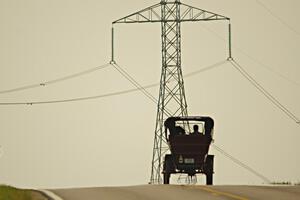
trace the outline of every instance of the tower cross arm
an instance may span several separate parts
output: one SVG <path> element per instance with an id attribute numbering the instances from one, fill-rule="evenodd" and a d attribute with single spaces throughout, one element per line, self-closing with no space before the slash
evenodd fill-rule
<path id="1" fill-rule="evenodd" d="M 159 3 L 154 5 L 137 12 L 134 13 L 122 18 L 117 20 L 113 22 L 113 24 L 120 23 L 139 23 L 160 22 L 161 20 L 161 4 Z"/>
<path id="2" fill-rule="evenodd" d="M 206 21 L 223 20 L 230 20 L 230 18 L 225 16 L 221 15 L 205 10 L 201 9 L 191 6 L 181 3 L 181 8 L 180 6 L 181 12 L 180 22 L 185 22 L 202 21 Z"/>
<path id="3" fill-rule="evenodd" d="M 226 20 L 231 20 L 228 17 L 221 15 L 208 11 L 191 6 L 178 2 L 174 2 L 162 3 L 163 2 L 159 3 L 139 11 L 117 20 L 113 22 L 113 24 L 120 23 L 144 23 L 167 22 L 188 22 L 203 21 Z M 179 4 L 180 12 L 180 17 L 173 17 L 174 13 L 171 12 L 172 8 L 172 5 L 176 5 L 174 4 Z M 163 19 L 162 15 L 161 17 L 161 12 L 162 6 L 165 6 L 167 11 L 167 17 Z"/>

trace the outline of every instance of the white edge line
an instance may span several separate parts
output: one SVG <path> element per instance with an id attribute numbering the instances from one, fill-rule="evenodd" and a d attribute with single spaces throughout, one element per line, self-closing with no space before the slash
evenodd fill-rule
<path id="1" fill-rule="evenodd" d="M 50 192 L 52 191 L 38 189 L 38 191 L 42 192 L 49 196 L 50 197 L 54 200 L 63 200 L 63 199 L 55 194 L 56 193 Z"/>

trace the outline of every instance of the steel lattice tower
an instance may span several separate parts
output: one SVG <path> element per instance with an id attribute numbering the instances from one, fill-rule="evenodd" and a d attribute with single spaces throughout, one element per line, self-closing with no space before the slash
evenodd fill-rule
<path id="1" fill-rule="evenodd" d="M 216 20 L 230 20 L 229 18 L 224 16 L 200 9 L 181 3 L 180 0 L 161 0 L 161 2 L 152 6 L 132 14 L 116 21 L 112 24 L 121 23 L 161 23 L 162 53 L 162 69 L 160 85 L 159 96 L 157 111 L 157 117 L 155 131 L 151 175 L 150 182 L 153 184 L 158 184 L 162 183 L 162 179 L 161 175 L 162 169 L 162 160 L 169 149 L 164 133 L 164 121 L 171 116 L 187 116 L 187 104 L 185 95 L 184 84 L 181 65 L 181 23 L 184 22 L 209 21 Z"/>

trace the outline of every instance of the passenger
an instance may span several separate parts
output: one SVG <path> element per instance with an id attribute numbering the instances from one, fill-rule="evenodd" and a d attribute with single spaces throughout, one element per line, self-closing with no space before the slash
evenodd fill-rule
<path id="1" fill-rule="evenodd" d="M 194 125 L 193 128 L 194 131 L 190 134 L 193 135 L 203 135 L 203 134 L 199 132 L 199 126 L 198 125 Z"/>
<path id="2" fill-rule="evenodd" d="M 180 126 L 176 126 L 175 129 L 175 135 L 185 135 L 185 130 Z"/>

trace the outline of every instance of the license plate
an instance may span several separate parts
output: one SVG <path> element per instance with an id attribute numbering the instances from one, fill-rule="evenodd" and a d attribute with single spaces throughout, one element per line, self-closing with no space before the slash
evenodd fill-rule
<path id="1" fill-rule="evenodd" d="M 185 158 L 184 161 L 184 163 L 189 164 L 194 164 L 195 163 L 194 158 Z"/>

